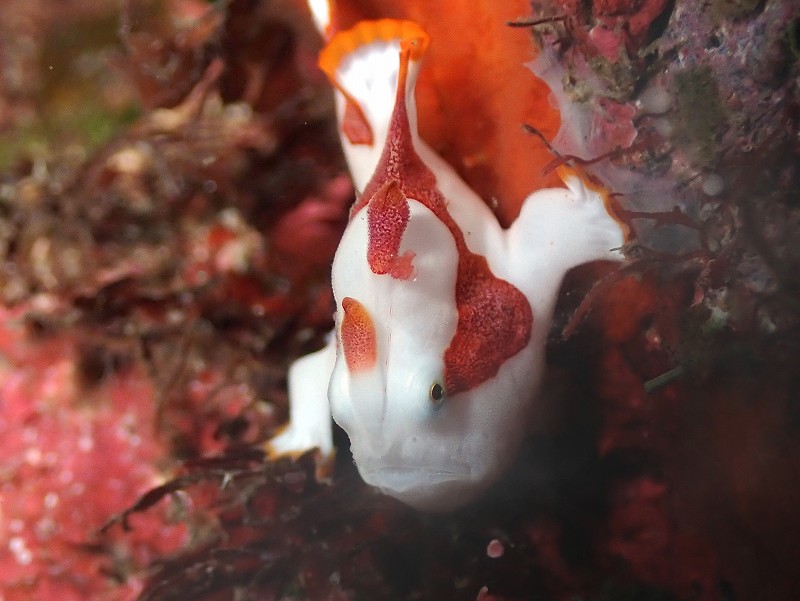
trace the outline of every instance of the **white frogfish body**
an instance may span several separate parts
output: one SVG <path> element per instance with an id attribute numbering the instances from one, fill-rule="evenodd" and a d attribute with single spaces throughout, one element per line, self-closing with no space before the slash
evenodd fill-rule
<path id="1" fill-rule="evenodd" d="M 333 454 L 330 416 L 348 433 L 356 466 L 366 482 L 408 504 L 424 510 L 445 511 L 473 501 L 506 470 L 518 451 L 533 413 L 543 365 L 545 343 L 561 279 L 572 266 L 597 259 L 620 260 L 625 231 L 607 212 L 607 193 L 568 167 L 558 168 L 566 187 L 536 191 L 527 198 L 518 219 L 504 231 L 486 205 L 417 135 L 414 83 L 429 37 L 413 21 L 362 21 L 351 30 L 335 34 L 320 56 L 320 64 L 335 85 L 342 144 L 359 195 L 333 261 L 332 284 L 336 306 L 335 330 L 325 348 L 295 362 L 289 372 L 290 423 L 269 445 L 275 454 L 298 452 L 317 446 L 324 457 Z"/>

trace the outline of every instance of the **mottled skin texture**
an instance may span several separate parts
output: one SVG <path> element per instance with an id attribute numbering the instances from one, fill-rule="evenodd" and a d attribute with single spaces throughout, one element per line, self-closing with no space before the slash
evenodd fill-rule
<path id="1" fill-rule="evenodd" d="M 342 309 L 343 315 L 339 332 L 342 343 L 342 349 L 347 367 L 349 372 L 354 374 L 363 371 L 374 369 L 377 358 L 377 346 L 375 325 L 368 311 L 356 300 L 346 296 L 342 301 Z"/>
<path id="2" fill-rule="evenodd" d="M 426 34 L 404 24 L 395 40 L 369 41 L 369 26 L 358 29 L 359 43 L 334 74 L 341 119 L 345 118 L 347 102 L 358 102 L 374 136 L 371 144 L 357 144 L 343 131 L 342 142 L 360 194 L 334 260 L 331 280 L 338 310 L 334 336 L 324 349 L 297 362 L 290 371 L 291 423 L 270 445 L 274 452 L 291 452 L 317 445 L 323 453 L 332 453 L 329 412 L 349 435 L 355 461 L 364 480 L 400 500 L 425 510 L 447 510 L 473 500 L 505 470 L 514 457 L 536 408 L 535 398 L 541 377 L 544 347 L 560 282 L 569 268 L 595 259 L 618 259 L 624 232 L 606 210 L 606 192 L 586 183 L 578 173 L 562 167 L 558 172 L 567 187 L 541 190 L 530 195 L 513 225 L 505 231 L 479 197 L 421 140 L 417 132 L 414 87 L 419 64 L 410 50 L 427 41 L 402 36 Z M 376 358 L 372 367 L 352 369 L 352 342 L 348 322 L 353 301 L 374 326 Z M 381 21 L 381 35 L 385 36 L 386 23 Z"/>
<path id="3" fill-rule="evenodd" d="M 388 274 L 397 279 L 410 279 L 413 275 L 413 250 L 402 254 L 398 251 L 408 223 L 410 212 L 407 200 L 397 180 L 389 180 L 378 189 L 372 197 L 368 206 L 369 234 L 367 253 L 368 261 L 373 272 L 377 274 Z"/>

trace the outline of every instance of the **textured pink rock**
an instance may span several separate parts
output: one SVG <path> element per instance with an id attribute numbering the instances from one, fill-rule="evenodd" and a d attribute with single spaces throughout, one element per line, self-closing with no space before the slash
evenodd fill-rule
<path id="1" fill-rule="evenodd" d="M 92 390 L 86 390 L 79 382 L 76 345 L 65 337 L 34 339 L 20 320 L 26 308 L 0 309 L 0 512 L 0 593 L 4 601 L 26 600 L 133 599 L 142 583 L 132 577 L 122 586 L 110 576 L 142 569 L 150 560 L 185 544 L 186 526 L 166 524 L 163 511 L 155 511 L 133 521 L 134 529 L 125 535 L 118 531 L 107 536 L 98 535 L 100 527 L 114 514 L 123 510 L 161 478 L 155 465 L 164 451 L 153 430 L 154 420 L 153 389 L 139 372 L 113 374 Z"/>

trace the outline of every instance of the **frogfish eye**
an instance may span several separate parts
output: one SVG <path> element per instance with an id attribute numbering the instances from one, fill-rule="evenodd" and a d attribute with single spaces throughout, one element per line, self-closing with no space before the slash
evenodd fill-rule
<path id="1" fill-rule="evenodd" d="M 439 407 L 444 400 L 445 396 L 445 391 L 442 385 L 437 382 L 432 385 L 429 392 L 429 397 L 434 407 Z"/>

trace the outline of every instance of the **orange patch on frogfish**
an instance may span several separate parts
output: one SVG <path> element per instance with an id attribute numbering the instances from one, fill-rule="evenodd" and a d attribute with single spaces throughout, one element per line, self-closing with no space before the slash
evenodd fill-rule
<path id="1" fill-rule="evenodd" d="M 456 289 L 456 294 L 459 322 L 454 336 L 444 355 L 445 374 L 445 389 L 450 394 L 465 390 L 496 375 L 500 365 L 526 345 L 531 335 L 533 316 L 529 302 L 511 283 L 493 276 L 483 256 L 470 253 L 460 259 Z"/>
<path id="2" fill-rule="evenodd" d="M 347 98 L 341 127 L 343 132 L 347 137 L 351 144 L 355 144 L 372 145 L 374 138 L 373 133 L 371 128 L 359 105 L 351 99 Z"/>
<path id="3" fill-rule="evenodd" d="M 561 183 L 555 172 L 542 173 L 553 157 L 542 142 L 521 129 L 523 123 L 529 123 L 551 141 L 557 133 L 561 123 L 559 111 L 550 104 L 550 89 L 525 66 L 536 57 L 536 48 L 527 30 L 507 27 L 506 22 L 530 15 L 530 3 L 526 0 L 474 0 L 467 9 L 461 0 L 443 0 L 434 3 L 415 0 L 336 0 L 333 4 L 332 32 L 347 29 L 363 19 L 409 19 L 418 23 L 430 36 L 431 40 L 416 88 L 420 132 L 423 139 L 458 171 L 464 180 L 485 200 L 498 199 L 497 216 L 503 226 L 508 226 L 517 216 L 524 200 L 532 191 L 547 187 L 560 187 Z"/>
<path id="4" fill-rule="evenodd" d="M 346 363 L 348 370 L 352 373 L 373 369 L 377 359 L 377 340 L 374 322 L 366 307 L 358 301 L 350 297 L 344 297 L 342 301 L 343 316 L 340 329 L 340 337 Z"/>
<path id="5" fill-rule="evenodd" d="M 400 256 L 399 249 L 410 215 L 408 201 L 395 180 L 389 180 L 377 190 L 367 204 L 368 226 L 368 238 L 367 259 L 373 274 L 390 274 L 394 279 L 407 280 L 413 276 L 414 270 L 412 263 L 415 254 L 408 250 Z"/>

